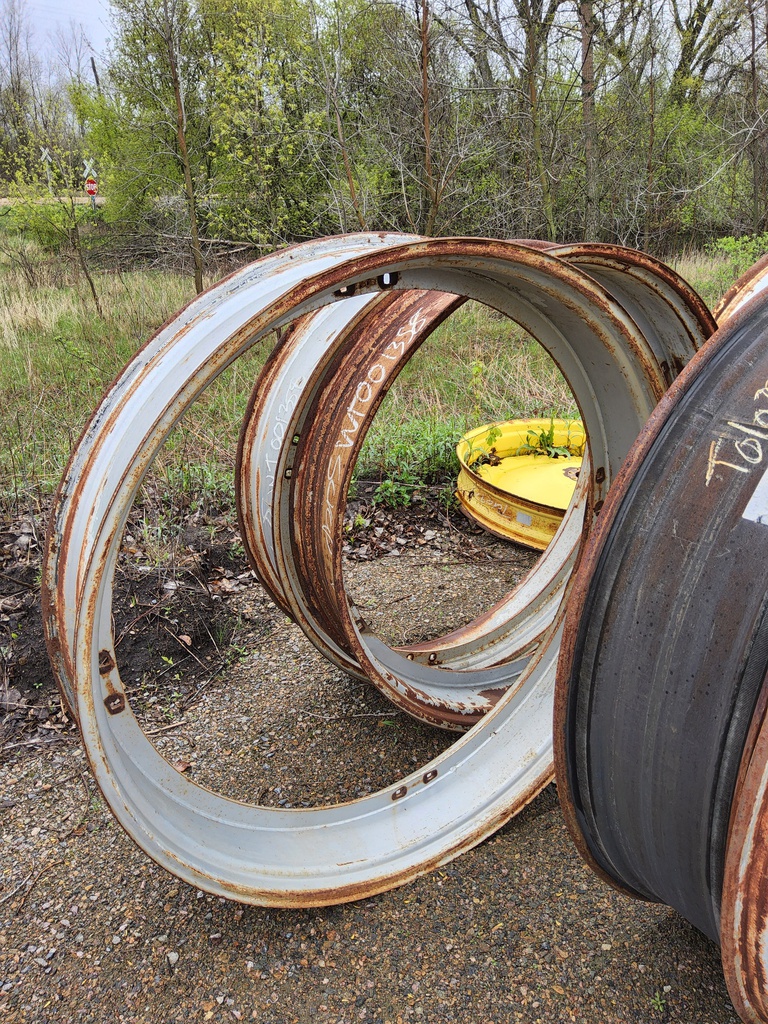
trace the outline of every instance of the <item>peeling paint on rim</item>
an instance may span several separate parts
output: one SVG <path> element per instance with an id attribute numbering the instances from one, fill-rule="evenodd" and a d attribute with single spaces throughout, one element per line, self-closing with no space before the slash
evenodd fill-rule
<path id="1" fill-rule="evenodd" d="M 264 334 L 322 306 L 393 286 L 404 291 L 435 290 L 476 298 L 512 315 L 547 345 L 563 369 L 579 403 L 597 468 L 589 476 L 589 507 L 599 504 L 622 458 L 666 386 L 654 352 L 620 304 L 580 272 L 547 255 L 507 243 L 476 239 L 406 240 L 390 236 L 366 235 L 308 243 L 257 262 L 196 299 L 148 343 L 111 387 L 72 456 L 55 501 L 44 566 L 45 620 L 49 647 L 64 693 L 76 709 L 88 758 L 110 808 L 132 838 L 159 864 L 198 887 L 246 902 L 268 905 L 312 906 L 351 900 L 403 883 L 478 843 L 529 801 L 552 777 L 551 724 L 553 679 L 560 634 L 559 611 L 521 675 L 477 726 L 430 764 L 394 786 L 350 803 L 304 810 L 263 808 L 220 797 L 186 779 L 156 752 L 135 719 L 115 662 L 111 615 L 113 577 L 122 531 L 141 481 L 173 425 L 211 381 Z M 409 685 L 390 671 L 387 657 L 353 620 L 352 650 L 366 674 L 380 675 L 401 707 L 411 704 Z"/>

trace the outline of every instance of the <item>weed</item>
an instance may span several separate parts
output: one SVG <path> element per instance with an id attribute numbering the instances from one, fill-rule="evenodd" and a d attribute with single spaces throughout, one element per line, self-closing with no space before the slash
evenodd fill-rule
<path id="1" fill-rule="evenodd" d="M 390 508 L 406 507 L 411 504 L 413 491 L 413 487 L 391 479 L 387 479 L 380 482 L 376 488 L 372 498 L 374 505 L 384 505 Z"/>
<path id="2" fill-rule="evenodd" d="M 566 457 L 583 454 L 583 433 L 580 442 L 571 439 L 571 431 L 574 421 L 568 421 L 566 440 L 565 444 L 555 444 L 556 435 L 555 418 L 552 416 L 548 427 L 537 430 L 533 429 L 527 431 L 525 443 L 517 449 L 517 454 L 545 455 L 550 458 Z"/>
<path id="3" fill-rule="evenodd" d="M 370 526 L 371 520 L 362 515 L 360 512 L 357 512 L 352 519 L 345 522 L 344 529 L 346 533 L 354 535 L 361 530 Z"/>
<path id="4" fill-rule="evenodd" d="M 495 442 L 503 435 L 500 427 L 494 424 L 490 427 L 486 433 L 479 438 L 469 439 L 469 448 L 465 461 L 467 466 L 477 468 L 486 465 L 497 465 L 501 462 L 496 453 Z"/>
<path id="5" fill-rule="evenodd" d="M 454 511 L 460 506 L 456 496 L 455 485 L 452 481 L 441 486 L 437 495 L 437 502 L 439 507 L 446 513 Z"/>
<path id="6" fill-rule="evenodd" d="M 658 1012 L 663 1012 L 666 1002 L 659 991 L 657 990 L 651 1000 L 651 1007 Z"/>

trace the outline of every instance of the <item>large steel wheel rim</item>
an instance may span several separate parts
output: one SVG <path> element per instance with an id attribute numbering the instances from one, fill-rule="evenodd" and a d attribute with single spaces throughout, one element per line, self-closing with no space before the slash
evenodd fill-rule
<path id="1" fill-rule="evenodd" d="M 288 401 L 294 377 L 296 343 L 312 346 L 315 320 L 320 320 L 321 338 L 326 339 L 324 309 L 307 319 L 285 345 L 285 357 L 278 353 L 275 361 L 282 364 L 283 372 L 276 375 L 269 366 L 266 387 L 257 381 L 246 418 L 238 456 L 238 501 L 244 537 L 259 574 L 267 575 L 265 562 L 271 554 L 278 577 L 280 598 L 320 650 L 332 643 L 334 652 L 350 650 L 345 634 L 330 640 L 316 602 L 311 608 L 312 592 L 293 555 L 295 540 L 293 508 L 309 504 L 308 496 L 295 499 L 296 467 L 301 460 L 299 441 L 316 465 L 317 475 L 322 481 L 325 464 L 314 453 L 312 430 L 323 431 L 326 418 L 310 400 L 317 390 L 317 382 L 303 375 L 309 397 Z M 517 678 L 535 643 L 554 618 L 581 531 L 587 485 L 585 478 L 551 549 L 549 561 L 539 561 L 534 572 L 499 605 L 482 615 L 484 632 L 479 641 L 464 629 L 432 643 L 397 649 L 398 655 L 429 665 L 431 659 L 452 668 L 483 668 L 504 660 L 504 656 L 493 648 L 493 641 L 516 629 L 518 650 L 508 648 L 505 659 L 520 658 L 512 678 Z M 385 348 L 391 344 L 386 327 L 409 323 L 412 317 L 419 326 L 414 332 L 406 331 L 407 341 L 397 341 L 405 357 L 411 354 L 445 315 L 463 301 L 436 293 L 399 293 L 384 311 L 388 321 L 380 339 Z M 336 340 L 342 345 L 355 344 L 355 331 L 366 346 L 377 343 L 380 311 L 375 310 L 357 323 L 351 316 Z M 279 424 L 280 453 L 269 467 L 272 479 L 267 480 L 265 472 L 265 449 L 272 432 L 268 416 L 259 413 L 267 407 L 285 408 L 291 405 L 293 417 Z M 345 494 L 349 476 L 371 419 L 367 419 L 355 434 L 355 443 L 343 448 L 345 474 L 337 473 L 332 487 Z M 320 379 L 330 408 L 345 406 L 332 365 Z M 385 366 L 372 355 L 378 387 L 391 384 L 393 377 L 383 378 Z M 264 520 L 267 507 L 273 535 L 266 551 Z M 332 582 L 330 588 L 343 593 L 343 582 Z M 491 680 L 486 677 L 477 686 L 486 690 Z M 314 494 L 315 505 L 322 504 L 318 489 Z M 341 465 L 341 455 L 333 458 L 336 469 Z M 313 407 L 311 418 L 306 414 L 310 403 Z M 466 726 L 475 719 L 467 716 Z"/>
<path id="2" fill-rule="evenodd" d="M 306 510 L 310 494 L 320 506 L 324 474 L 315 464 L 314 481 L 301 492 L 294 467 L 302 465 L 297 443 L 304 446 L 314 464 L 316 455 L 306 433 L 314 429 L 321 434 L 336 405 L 344 406 L 344 396 L 337 393 L 334 365 L 324 369 L 327 404 L 307 425 L 305 396 L 290 395 L 284 378 L 281 407 L 294 406 L 294 413 L 275 464 L 270 487 L 265 487 L 264 442 L 269 437 L 262 380 L 257 383 L 245 421 L 238 459 L 239 504 L 246 542 L 259 570 L 262 520 L 268 516 L 277 539 L 269 538 L 272 565 L 264 567 L 264 577 L 277 572 L 286 606 L 321 650 L 328 646 L 328 630 L 349 660 L 355 632 L 343 610 L 327 615 L 344 589 L 338 565 L 312 573 L 322 559 L 311 555 L 313 531 L 310 524 L 295 530 L 294 508 Z M 426 666 L 468 670 L 493 667 L 514 660 L 521 665 L 557 610 L 579 538 L 585 490 L 582 486 L 555 541 L 534 571 L 509 596 L 472 623 L 430 643 L 395 649 L 395 667 L 402 656 Z M 543 248 L 581 266 L 619 298 L 635 317 L 642 317 L 647 337 L 667 382 L 715 327 L 701 299 L 673 271 L 644 254 L 614 246 L 581 245 Z M 343 493 L 369 420 L 365 421 L 355 408 L 355 421 L 363 420 L 354 445 L 344 445 L 346 475 L 334 472 L 333 490 Z M 368 344 L 379 317 L 375 310 L 358 327 L 361 344 Z M 516 679 L 501 674 L 499 684 L 486 673 L 477 685 L 487 693 Z M 310 346 L 314 335 L 309 322 L 298 330 L 290 344 Z M 387 360 L 374 352 L 370 358 L 377 372 L 377 382 L 386 390 L 392 379 L 382 384 Z M 418 311 L 413 317 L 420 323 L 415 349 L 431 332 L 430 313 L 421 318 Z M 466 708 L 461 721 L 468 726 L 487 710 L 488 702 L 482 699 L 475 709 Z M 439 705 L 426 693 L 432 723 Z M 281 395 L 280 381 L 270 368 L 269 382 Z M 314 581 L 318 577 L 325 583 L 318 600 Z M 456 727 L 456 716 L 449 713 L 447 725 Z M 405 318 L 410 306 L 399 296 Z M 289 351 L 283 359 L 288 366 L 295 353 Z M 366 382 L 367 401 L 375 389 Z M 344 331 L 356 330 L 350 318 Z M 439 688 L 444 681 L 439 674 L 434 679 Z M 341 455 L 333 459 L 338 471 Z M 354 672 L 359 673 L 357 661 L 353 659 Z M 377 649 L 387 660 L 384 646 Z M 421 680 L 429 685 L 427 671 Z"/>
<path id="3" fill-rule="evenodd" d="M 284 521 L 290 513 L 285 501 L 298 439 L 308 428 L 308 417 L 313 397 L 328 376 L 330 354 L 346 343 L 345 339 L 359 328 L 366 334 L 377 331 L 380 315 L 410 303 L 410 293 L 354 296 L 339 304 L 322 308 L 297 322 L 283 344 L 276 347 L 253 388 L 245 414 L 237 453 L 236 486 L 238 514 L 245 550 L 261 582 L 278 605 L 298 622 L 308 637 L 326 658 L 348 673 L 365 678 L 345 641 L 332 631 L 313 608 L 292 562 L 287 563 L 290 528 Z M 463 300 L 456 296 L 427 296 L 436 321 L 445 306 L 457 307 Z M 432 318 L 422 328 L 429 333 L 432 328 Z"/>
<path id="4" fill-rule="evenodd" d="M 114 813 L 135 841 L 162 865 L 194 884 L 250 903 L 310 905 L 354 899 L 404 881 L 474 845 L 528 801 L 551 776 L 552 685 L 559 632 L 555 627 L 517 683 L 475 729 L 418 773 L 370 797 L 347 804 L 304 811 L 266 809 L 221 798 L 187 780 L 156 752 L 132 715 L 115 662 L 111 622 L 111 580 L 125 520 L 143 476 L 174 423 L 206 385 L 265 332 L 335 298 L 341 287 L 392 275 L 406 288 L 431 288 L 465 294 L 505 309 L 511 280 L 535 289 L 540 301 L 551 286 L 551 258 L 505 244 L 480 240 L 437 240 L 389 248 L 376 239 L 357 242 L 367 253 L 341 265 L 332 245 L 306 245 L 258 265 L 216 289 L 159 332 L 112 387 L 82 438 L 57 496 L 45 570 L 48 637 L 51 651 L 60 652 L 64 675 L 70 665 L 85 748 L 98 781 Z M 593 311 L 582 276 L 562 266 L 557 272 L 568 299 L 559 329 L 550 331 L 581 405 L 595 392 L 585 365 L 596 359 L 603 370 L 599 384 L 606 397 L 605 407 L 585 409 L 591 451 L 604 462 L 592 476 L 592 502 L 600 501 L 616 466 L 664 388 L 653 359 L 621 309 L 610 299 Z M 591 351 L 577 354 L 567 336 L 584 336 L 583 309 L 589 308 Z M 535 303 L 526 301 L 526 317 L 536 332 L 543 319 Z"/>
<path id="5" fill-rule="evenodd" d="M 744 576 L 744 565 L 764 551 L 768 535 L 750 512 L 759 477 L 766 491 L 764 454 L 768 451 L 768 365 L 763 341 L 768 331 L 768 302 L 754 301 L 718 331 L 670 389 L 631 452 L 612 491 L 575 578 L 558 672 L 555 729 L 557 771 L 566 820 L 583 855 L 605 877 L 631 894 L 668 903 L 712 938 L 720 937 L 720 906 L 736 898 L 736 886 L 723 887 L 724 866 L 740 847 L 728 835 L 738 769 L 754 708 L 768 668 L 768 602 L 763 575 Z M 764 511 L 768 517 L 768 496 L 763 494 Z"/>
<path id="6" fill-rule="evenodd" d="M 355 417 L 354 443 L 349 443 L 348 408 L 353 407 L 361 379 L 371 411 L 380 395 L 369 381 L 389 384 L 384 355 L 392 344 L 388 331 L 379 332 L 362 323 L 358 346 L 351 337 L 351 365 L 327 378 L 314 406 L 311 423 L 300 432 L 300 439 L 293 452 L 288 482 L 278 486 L 277 496 L 282 508 L 280 519 L 288 539 L 277 546 L 282 578 L 299 581 L 318 615 L 323 610 L 328 627 L 348 649 L 355 650 L 358 636 L 346 590 L 341 556 L 340 525 L 345 498 L 356 458 L 371 420 Z M 370 635 L 366 645 L 373 646 L 392 675 L 413 686 L 414 699 L 400 705 L 416 718 L 448 728 L 467 728 L 486 712 L 504 689 L 518 680 L 538 640 L 555 618 L 581 529 L 589 477 L 588 468 L 579 486 L 580 503 L 573 503 L 567 522 L 537 566 L 538 574 L 529 577 L 501 602 L 468 625 L 427 644 L 392 648 Z M 419 297 L 395 310 L 395 327 L 410 317 L 420 320 Z M 389 680 L 376 676 L 371 680 L 392 697 Z M 414 351 L 404 350 L 393 377 Z M 463 705 L 459 713 L 450 702 L 452 691 Z M 321 445 L 321 438 L 331 439 L 331 444 Z"/>
<path id="7" fill-rule="evenodd" d="M 369 297 L 364 304 L 346 314 L 326 309 L 304 319 L 270 362 L 252 390 L 238 452 L 238 507 L 245 546 L 256 572 L 277 603 L 296 619 L 324 656 L 352 674 L 361 674 L 344 635 L 332 639 L 312 605 L 313 581 L 302 574 L 293 557 L 293 483 L 286 483 L 298 455 L 294 441 L 308 431 L 307 410 L 320 383 L 327 384 L 334 367 L 319 369 L 329 344 L 329 330 L 334 330 L 343 345 L 341 336 L 357 329 L 365 338 L 378 327 L 379 311 Z M 521 649 L 531 648 L 553 619 L 581 531 L 586 487 L 583 482 L 549 554 L 505 602 L 505 607 L 490 609 L 483 617 L 488 631 L 479 651 L 464 629 L 437 642 L 409 647 L 402 652 L 427 665 L 431 654 L 453 668 L 473 668 L 503 660 L 490 652 L 489 641 L 518 627 Z M 406 339 L 410 351 L 414 351 L 446 315 L 446 306 L 453 310 L 465 300 L 426 292 L 423 303 L 430 311 L 419 319 L 418 329 Z M 406 318 L 411 304 L 408 293 L 389 296 Z M 352 451 L 351 469 L 371 420 L 364 424 Z M 526 617 L 525 628 L 512 622 Z M 287 410 L 276 417 L 275 410 Z M 311 371 L 314 359 L 316 374 Z"/>
<path id="8" fill-rule="evenodd" d="M 578 518 L 583 509 L 572 509 L 567 522 L 548 553 L 549 560 L 537 567 L 536 573 L 504 602 L 465 629 L 456 631 L 446 643 L 441 640 L 395 653 L 395 666 L 403 663 L 403 656 L 430 666 L 437 663 L 445 667 L 432 677 L 439 688 L 446 685 L 445 668 L 486 668 L 522 658 L 552 618 L 562 596 L 559 590 L 567 577 L 579 528 Z M 491 705 L 489 695 L 515 680 L 521 668 L 516 665 L 511 674 L 485 672 L 475 683 L 475 692 L 484 691 L 484 696 L 474 706 L 465 704 L 461 713 L 450 707 L 444 719 L 439 697 L 429 692 L 429 668 L 421 670 L 419 683 L 427 687 L 423 702 L 428 708 L 426 719 L 432 722 L 453 726 L 470 724 Z M 239 484 L 246 525 L 253 518 L 252 481 L 256 476 L 254 465 L 260 449 L 256 442 L 264 433 L 261 424 L 246 421 L 243 444 L 241 450 Z M 282 579 L 290 584 L 301 576 L 291 558 L 291 547 L 283 538 L 274 545 L 282 562 Z M 283 451 L 291 453 L 289 467 L 285 459 L 275 477 L 275 494 L 281 490 L 284 497 L 289 486 L 282 483 L 283 473 L 291 474 L 290 495 L 294 493 L 294 464 L 300 461 L 287 441 Z M 690 334 L 700 341 L 706 331 L 699 323 L 698 329 L 687 333 L 678 326 L 667 324 L 667 336 L 684 335 L 678 346 L 689 356 L 695 349 Z M 276 531 L 284 521 L 289 532 L 294 521 L 289 501 L 280 513 L 278 502 L 272 518 Z M 333 595 L 344 592 L 338 571 L 326 590 L 324 604 L 333 604 Z M 343 611 L 338 616 L 345 628 L 340 642 L 348 649 L 343 637 L 349 636 L 354 645 L 354 630 Z M 299 620 L 306 624 L 306 602 L 293 612 Z M 333 407 L 336 394 L 334 382 L 327 386 L 333 397 L 329 404 Z M 465 674 L 458 682 L 465 690 L 471 679 Z M 386 647 L 379 645 L 377 649 L 386 662 Z M 314 486 L 308 491 L 316 496 L 320 489 Z M 303 509 L 307 503 L 300 498 L 296 504 Z M 382 373 L 382 361 L 376 364 L 378 375 Z M 526 620 L 518 628 L 515 617 Z M 675 319 L 667 306 L 668 321 Z M 304 430 L 297 427 L 297 432 L 304 440 Z M 546 569 L 553 567 L 555 572 L 547 575 Z M 321 471 L 314 481 L 323 480 Z M 424 716 L 416 709 L 417 718 Z"/>

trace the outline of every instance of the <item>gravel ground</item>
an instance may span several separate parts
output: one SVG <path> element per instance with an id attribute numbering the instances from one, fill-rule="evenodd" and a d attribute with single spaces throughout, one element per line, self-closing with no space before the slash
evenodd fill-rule
<path id="1" fill-rule="evenodd" d="M 624 1021 L 728 1024 L 738 1021 L 726 994 L 717 948 L 667 908 L 638 903 L 608 888 L 583 865 L 569 840 L 552 785 L 494 837 L 440 870 L 376 898 L 322 910 L 300 911 L 247 907 L 199 892 L 153 864 L 116 825 L 94 786 L 76 735 L 51 729 L 52 743 L 36 737 L 6 744 L 0 769 L 0 1019 L 11 1021 L 155 1022 L 256 1020 L 267 1024 L 431 1021 L 489 1024 L 580 1021 L 589 1024 Z M 397 712 L 378 692 L 328 666 L 246 572 L 226 575 L 223 598 L 239 616 L 233 642 L 237 657 L 189 697 L 170 670 L 139 710 L 160 751 L 181 771 L 214 789 L 267 804 L 298 806 L 362 795 L 414 770 L 452 742 L 451 734 L 425 727 Z M 375 561 L 349 560 L 347 583 L 375 627 L 394 642 L 419 639 L 452 626 L 509 588 L 530 563 L 530 556 L 508 545 L 446 529 L 420 529 L 420 538 Z"/>

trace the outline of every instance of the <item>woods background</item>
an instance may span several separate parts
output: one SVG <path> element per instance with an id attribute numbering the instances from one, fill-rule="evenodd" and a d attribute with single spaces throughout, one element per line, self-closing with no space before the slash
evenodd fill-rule
<path id="1" fill-rule="evenodd" d="M 56 60 L 41 60 L 21 0 L 2 0 L 0 21 L 0 194 L 12 201 L 0 209 L 0 220 L 50 246 L 73 245 L 91 261 L 172 266 L 192 272 L 199 291 L 207 264 L 225 257 L 250 258 L 280 245 L 318 235 L 364 229 L 393 229 L 435 235 L 457 234 L 616 242 L 664 255 L 709 247 L 729 248 L 740 235 L 760 236 L 766 229 L 768 72 L 768 3 L 760 0 L 326 0 L 114 0 L 112 39 L 107 53 L 95 60 L 82 34 L 62 41 Z M 85 159 L 95 164 L 103 205 L 95 211 L 82 201 Z"/>

